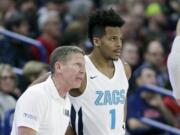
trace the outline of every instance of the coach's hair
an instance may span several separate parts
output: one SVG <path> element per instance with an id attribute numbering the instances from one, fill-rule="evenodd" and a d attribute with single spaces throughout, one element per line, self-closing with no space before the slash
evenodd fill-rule
<path id="1" fill-rule="evenodd" d="M 105 33 L 105 29 L 107 26 L 118 27 L 122 27 L 125 22 L 124 21 L 113 9 L 109 9 L 111 10 L 99 10 L 94 13 L 89 17 L 88 28 L 88 36 L 90 40 L 92 43 L 93 45 L 93 37 L 102 37 Z"/>
<path id="2" fill-rule="evenodd" d="M 52 53 L 50 57 L 50 65 L 51 73 L 53 74 L 55 72 L 55 68 L 54 67 L 55 63 L 59 60 L 62 62 L 66 62 L 67 61 L 67 57 L 72 54 L 79 53 L 83 54 L 83 55 L 85 54 L 83 50 L 80 48 L 76 46 L 63 46 L 56 48 Z"/>

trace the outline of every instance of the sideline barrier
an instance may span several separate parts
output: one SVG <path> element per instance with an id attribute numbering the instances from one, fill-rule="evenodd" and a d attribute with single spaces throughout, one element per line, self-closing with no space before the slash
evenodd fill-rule
<path id="1" fill-rule="evenodd" d="M 37 47 L 40 51 L 40 59 L 42 62 L 46 62 L 47 56 L 47 52 L 43 45 L 42 46 L 41 42 L 38 41 L 28 37 L 12 32 L 0 27 L 0 34 L 1 34 L 8 37 L 18 40 L 27 44 L 24 45 L 31 45 Z"/>

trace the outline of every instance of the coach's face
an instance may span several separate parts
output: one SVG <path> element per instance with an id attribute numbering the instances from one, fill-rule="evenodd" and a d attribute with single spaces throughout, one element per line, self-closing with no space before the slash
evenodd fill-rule
<path id="1" fill-rule="evenodd" d="M 71 90 L 73 88 L 79 88 L 81 85 L 82 81 L 84 77 L 85 71 L 85 63 L 84 56 L 80 53 L 76 53 L 72 54 L 67 57 L 67 61 L 63 64 L 62 69 L 62 75 L 63 79 L 68 86 L 70 86 Z"/>
<path id="2" fill-rule="evenodd" d="M 105 28 L 105 32 L 104 37 L 103 35 L 101 39 L 100 37 L 100 43 L 99 47 L 100 51 L 103 55 L 104 56 L 109 59 L 118 60 L 118 59 L 120 56 L 122 48 L 122 41 L 123 35 L 121 30 L 120 27 L 109 27 L 109 26 Z"/>

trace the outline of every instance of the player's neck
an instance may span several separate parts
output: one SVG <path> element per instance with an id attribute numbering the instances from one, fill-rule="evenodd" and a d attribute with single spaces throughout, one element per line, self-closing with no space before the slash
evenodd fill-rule
<path id="1" fill-rule="evenodd" d="M 99 67 L 113 67 L 113 60 L 108 59 L 103 56 L 98 52 L 95 51 L 90 54 L 90 58 L 93 63 L 94 64 Z"/>
<path id="2" fill-rule="evenodd" d="M 64 98 L 66 95 L 66 94 L 69 90 L 70 89 L 68 85 L 66 85 L 66 84 L 62 79 L 58 79 L 61 77 L 60 76 L 54 75 L 53 74 L 52 79 L 57 90 L 59 95 L 60 96 Z"/>

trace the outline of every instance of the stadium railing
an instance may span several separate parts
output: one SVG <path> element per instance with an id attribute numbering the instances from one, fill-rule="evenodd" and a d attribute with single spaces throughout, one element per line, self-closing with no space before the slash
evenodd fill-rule
<path id="1" fill-rule="evenodd" d="M 147 118 L 143 117 L 139 120 L 146 124 L 166 131 L 170 134 L 168 135 L 180 135 L 180 129 L 178 129 L 174 127 L 168 125 L 154 120 Z M 155 86 L 153 85 L 145 85 L 141 87 L 137 90 L 144 91 L 151 91 L 157 93 L 158 93 L 164 96 L 168 96 L 173 97 L 172 92 L 170 90 L 162 88 L 162 87 Z"/>
<path id="2" fill-rule="evenodd" d="M 38 41 L 28 37 L 24 36 L 20 34 L 15 33 L 7 30 L 1 27 L 0 28 L 0 34 L 4 35 L 4 36 L 12 38 L 22 42 L 27 43 L 24 45 L 32 45 L 36 47 L 40 50 L 40 60 L 43 62 L 45 62 L 47 58 L 47 52 L 43 45 L 42 46 L 41 42 Z"/>

